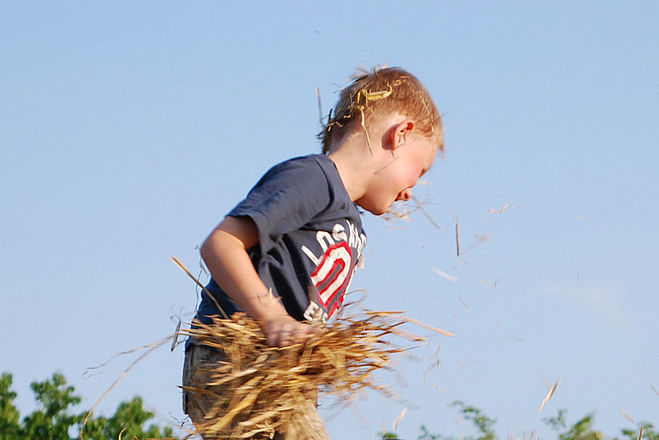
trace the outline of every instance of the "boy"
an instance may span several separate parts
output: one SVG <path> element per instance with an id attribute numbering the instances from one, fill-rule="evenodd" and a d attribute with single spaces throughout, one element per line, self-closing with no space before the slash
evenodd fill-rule
<path id="1" fill-rule="evenodd" d="M 260 323 L 271 346 L 286 346 L 301 340 L 315 330 L 307 322 L 319 319 L 324 322 L 341 306 L 355 269 L 361 259 L 366 240 L 357 206 L 376 215 L 385 214 L 397 200 L 408 200 L 417 181 L 431 166 L 438 151 L 444 149 L 440 115 L 424 87 L 413 75 L 399 68 L 382 68 L 355 78 L 351 85 L 343 89 L 324 129 L 319 136 L 323 143 L 322 154 L 300 157 L 282 163 L 270 169 L 252 189 L 245 200 L 238 204 L 211 233 L 202 245 L 201 254 L 213 277 L 207 287 L 215 299 L 204 294 L 196 318 L 208 324 L 211 316 L 220 314 L 215 300 L 228 315 L 242 310 Z M 194 371 L 198 365 L 223 359 L 218 351 L 189 340 L 187 344 L 183 385 L 206 384 L 203 373 Z M 184 409 L 197 425 L 212 404 L 210 397 L 184 392 Z M 310 398 L 308 408 L 302 408 L 300 413 L 317 433 L 316 438 L 329 438 L 315 409 L 315 398 Z M 275 437 L 290 440 L 301 438 L 292 427 Z"/>

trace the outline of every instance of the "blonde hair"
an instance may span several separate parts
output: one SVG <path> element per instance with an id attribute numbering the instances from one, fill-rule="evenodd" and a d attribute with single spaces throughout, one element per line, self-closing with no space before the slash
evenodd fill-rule
<path id="1" fill-rule="evenodd" d="M 439 150 L 444 151 L 444 142 L 441 119 L 440 115 L 432 99 L 420 81 L 413 75 L 401 68 L 380 68 L 376 67 L 373 71 L 356 75 L 350 85 L 341 90 L 339 99 L 334 109 L 330 111 L 327 122 L 323 129 L 318 136 L 322 141 L 322 152 L 327 153 L 331 148 L 332 139 L 337 139 L 356 128 L 355 124 L 359 124 L 365 135 L 370 149 L 370 139 L 367 126 L 385 116 L 396 113 L 409 117 L 415 121 L 415 130 L 426 136 L 435 136 Z"/>

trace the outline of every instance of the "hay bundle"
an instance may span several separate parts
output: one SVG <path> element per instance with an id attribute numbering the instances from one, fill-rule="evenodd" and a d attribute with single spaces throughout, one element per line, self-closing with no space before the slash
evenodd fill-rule
<path id="1" fill-rule="evenodd" d="M 269 347 L 258 322 L 239 312 L 230 319 L 216 319 L 210 326 L 195 322 L 198 328 L 180 331 L 204 344 L 222 350 L 226 359 L 203 367 L 210 378 L 205 386 L 184 388 L 193 393 L 213 393 L 215 403 L 203 424 L 198 424 L 196 433 L 209 438 L 271 438 L 277 429 L 298 422 L 300 409 L 319 391 L 336 395 L 339 399 L 352 400 L 360 390 L 368 388 L 391 394 L 386 387 L 373 383 L 372 372 L 388 367 L 393 355 L 406 349 L 387 341 L 387 335 L 397 335 L 413 342 L 421 342 L 424 338 L 403 331 L 398 327 L 406 322 L 412 322 L 447 335 L 452 334 L 422 324 L 403 316 L 398 312 L 375 312 L 365 311 L 358 315 L 340 316 L 317 333 L 310 336 L 302 342 L 286 347 Z M 214 393 L 212 387 L 222 387 L 222 392 Z"/>

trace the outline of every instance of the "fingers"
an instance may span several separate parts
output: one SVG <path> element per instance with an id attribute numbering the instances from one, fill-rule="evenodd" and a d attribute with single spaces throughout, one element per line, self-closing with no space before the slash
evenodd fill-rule
<path id="1" fill-rule="evenodd" d="M 305 338 L 310 334 L 315 332 L 314 328 L 307 324 L 299 322 L 290 317 L 282 319 L 272 320 L 265 323 L 264 328 L 266 335 L 267 344 L 271 346 L 277 346 L 281 347 L 290 345 L 299 342 Z"/>

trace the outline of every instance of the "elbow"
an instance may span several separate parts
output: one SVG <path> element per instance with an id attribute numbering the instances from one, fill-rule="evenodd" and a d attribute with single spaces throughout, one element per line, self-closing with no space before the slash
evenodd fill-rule
<path id="1" fill-rule="evenodd" d="M 225 254 L 227 249 L 232 246 L 231 240 L 228 240 L 227 234 L 219 227 L 214 230 L 211 233 L 202 244 L 200 248 L 200 255 L 208 267 L 210 262 L 217 261 Z"/>
<path id="2" fill-rule="evenodd" d="M 205 239 L 200 248 L 200 254 L 203 261 L 207 264 L 210 257 L 212 253 L 213 243 L 213 239 L 212 241 L 213 234 L 210 235 L 210 236 Z"/>
<path id="3" fill-rule="evenodd" d="M 230 217 L 228 217 L 214 229 L 202 244 L 200 250 L 201 257 L 208 267 L 210 262 L 225 260 L 239 251 L 245 251 L 250 247 L 258 243 L 258 234 L 256 228 L 252 222 Z"/>

